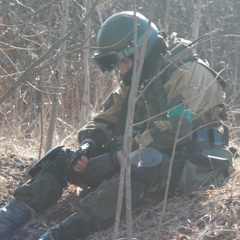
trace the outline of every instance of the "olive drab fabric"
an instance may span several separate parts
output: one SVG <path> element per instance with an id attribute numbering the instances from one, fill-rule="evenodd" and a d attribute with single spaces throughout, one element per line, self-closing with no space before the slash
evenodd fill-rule
<path id="1" fill-rule="evenodd" d="M 148 195 L 148 192 L 153 190 L 158 192 L 164 189 L 167 179 L 167 172 L 169 165 L 169 160 L 168 156 L 162 154 L 154 149 L 152 153 L 150 149 L 146 149 L 145 153 L 142 153 L 143 150 L 136 151 L 130 154 L 134 162 L 132 166 L 131 182 L 132 194 L 132 208 L 134 209 L 140 206 L 146 195 Z M 80 206 L 91 218 L 95 220 L 97 225 L 103 226 L 115 218 L 118 196 L 119 183 L 120 175 L 116 173 L 111 179 L 102 181 L 99 187 L 82 199 L 80 201 Z M 147 161 L 142 167 L 140 166 L 137 167 L 139 161 Z M 150 157 L 150 163 L 148 161 Z M 144 158 L 146 156 L 149 158 Z M 122 204 L 125 206 L 125 203 Z"/>
<path id="2" fill-rule="evenodd" d="M 225 179 L 221 169 L 215 168 L 211 166 L 204 165 L 200 166 L 192 163 L 189 161 L 187 161 L 183 169 L 183 171 L 180 179 L 178 191 L 181 194 L 189 194 L 196 190 L 205 189 L 209 188 L 212 185 L 216 187 L 220 187 L 223 183 Z"/>
<path id="3" fill-rule="evenodd" d="M 169 190 L 175 192 L 177 188 L 180 193 L 187 194 L 199 188 L 218 183 L 228 174 L 230 169 L 224 169 L 220 167 L 192 161 L 194 151 L 208 155 L 219 157 L 224 156 L 231 166 L 232 155 L 224 148 L 228 141 L 218 130 L 213 131 L 219 143 L 214 145 L 212 140 L 209 136 L 209 143 L 195 149 L 193 132 L 197 129 L 207 126 L 211 128 L 220 126 L 224 111 L 225 91 L 224 93 L 225 83 L 206 63 L 190 52 L 175 61 L 173 52 L 179 57 L 179 49 L 187 47 L 190 42 L 177 38 L 175 33 L 168 38 L 152 27 L 153 36 L 149 38 L 147 54 L 144 59 L 144 63 L 140 79 L 134 113 L 133 123 L 132 140 L 134 147 L 132 155 L 136 150 L 140 152 L 146 150 L 159 157 L 157 163 L 153 168 L 150 163 L 140 166 L 141 161 L 149 161 L 149 152 L 131 166 L 131 179 L 132 207 L 137 208 L 148 195 L 155 196 L 159 199 L 166 187 L 171 156 L 175 149 Z M 69 183 L 80 185 L 85 183 L 92 191 L 80 200 L 80 209 L 87 217 L 86 224 L 98 230 L 100 226 L 108 226 L 115 218 L 118 197 L 119 179 L 119 172 L 115 173 L 104 180 L 100 180 L 95 186 L 91 186 L 87 178 L 87 172 L 76 172 L 71 161 L 73 153 L 70 149 L 59 147 L 57 151 L 47 155 L 35 165 L 30 173 L 32 178 L 26 183 L 16 189 L 14 193 L 15 198 L 23 202 L 39 213 L 56 202 L 61 196 L 64 188 Z M 101 111 L 96 114 L 92 120 L 78 131 L 78 140 L 80 144 L 90 138 L 95 144 L 96 156 L 101 156 L 105 153 L 111 151 L 109 144 L 112 140 L 123 135 L 126 121 L 129 95 L 131 85 L 132 69 L 121 80 L 120 84 L 107 98 Z M 110 45 L 117 40 L 104 33 L 111 24 L 99 30 L 99 47 L 106 47 L 110 52 L 99 52 L 94 55 L 95 60 L 103 71 L 110 71 L 116 68 L 125 56 L 134 59 L 134 52 L 132 46 L 122 46 L 118 45 L 119 49 L 112 49 Z M 68 236 L 64 228 L 67 228 L 73 219 L 70 216 L 70 220 L 51 229 L 64 240 Z M 125 12 L 109 18 L 118 21 L 119 17 L 125 21 L 134 20 Z M 76 224 L 72 229 L 71 236 L 85 238 Z M 48 239 L 51 234 L 50 230 L 44 239 Z M 146 22 L 143 23 L 143 32 L 146 27 Z M 142 41 L 143 34 L 137 40 Z M 140 24 L 143 18 L 139 18 Z M 118 39 L 119 35 L 113 36 Z M 180 48 L 175 48 L 180 44 Z"/>
<path id="4" fill-rule="evenodd" d="M 60 146 L 51 150 L 30 170 L 30 174 L 32 178 L 24 184 L 17 187 L 14 192 L 14 196 L 26 204 L 37 212 L 41 212 L 54 203 L 62 196 L 63 188 L 67 186 L 68 174 L 70 167 L 70 160 L 73 153 L 71 150 L 62 146 Z"/>
<path id="5" fill-rule="evenodd" d="M 222 109 L 218 106 L 225 101 L 225 96 L 224 90 L 218 81 L 216 81 L 216 77 L 207 67 L 200 63 L 200 60 L 184 63 L 172 72 L 168 79 L 162 79 L 162 76 L 157 76 L 163 67 L 161 64 L 161 56 L 158 56 L 152 68 L 149 72 L 148 77 L 156 76 L 154 82 L 147 84 L 151 80 L 142 83 L 142 85 L 139 89 L 139 94 L 144 91 L 136 103 L 134 118 L 134 123 L 142 123 L 134 126 L 133 131 L 135 134 L 135 138 L 139 146 L 145 147 L 154 144 L 160 151 L 167 148 L 171 148 L 174 139 L 177 126 L 174 119 L 180 119 L 179 115 L 168 118 L 168 112 L 176 106 L 186 106 L 192 114 L 192 119 L 183 119 L 183 124 L 187 129 L 181 128 L 179 133 L 181 138 L 185 136 L 186 141 L 189 140 L 194 122 L 200 122 L 205 125 L 211 122 L 220 120 L 219 115 Z M 122 81 L 118 88 L 112 92 L 107 101 L 108 105 L 106 109 L 100 112 L 96 115 L 95 119 L 79 131 L 79 140 L 83 139 L 87 137 L 94 137 L 94 131 L 99 128 L 110 137 L 115 134 L 114 130 L 121 116 L 120 115 L 124 100 L 128 93 L 129 87 L 125 86 Z M 170 137 L 169 142 L 164 140 Z"/>
<path id="6" fill-rule="evenodd" d="M 185 100 L 187 105 L 193 112 L 193 120 L 200 120 L 206 123 L 216 120 L 220 120 L 216 114 L 210 119 L 206 119 L 205 113 L 209 111 L 214 112 L 220 103 L 224 102 L 226 97 L 222 87 L 210 71 L 206 70 L 206 67 L 202 64 L 198 64 L 203 60 L 199 60 L 196 62 L 190 62 L 183 65 L 178 69 L 172 73 L 171 78 L 164 86 L 165 91 L 168 93 L 167 97 L 168 101 L 170 101 L 179 95 L 182 95 Z"/>
<path id="7" fill-rule="evenodd" d="M 202 150 L 202 152 L 214 156 L 227 159 L 229 162 L 228 166 L 223 168 L 219 167 L 215 167 L 209 163 L 209 165 L 198 163 L 200 164 L 195 164 L 188 160 L 185 165 L 180 179 L 179 178 L 178 189 L 179 193 L 184 194 L 188 194 L 198 189 L 205 189 L 212 185 L 216 187 L 221 186 L 224 182 L 227 176 L 229 176 L 234 170 L 231 163 L 233 157 L 230 151 L 222 148 L 212 148 L 208 149 Z"/>
<path id="8" fill-rule="evenodd" d="M 80 201 L 80 207 L 93 219 L 101 226 L 108 223 L 108 221 L 112 221 L 115 216 L 118 197 L 119 175 L 116 175 L 109 180 L 104 180 L 96 190 L 90 193 Z M 132 189 L 134 189 L 134 192 L 132 196 L 132 204 L 135 206 L 139 206 L 139 205 L 143 199 L 141 197 L 144 191 L 144 186 L 141 182 L 137 181 L 137 182 L 133 180 L 132 185 Z"/>
<path id="9" fill-rule="evenodd" d="M 136 50 L 134 44 L 134 33 L 135 19 L 137 22 L 137 42 L 138 50 L 140 50 L 143 44 L 145 38 L 147 37 L 147 42 L 145 54 L 145 58 L 150 54 L 157 40 L 158 34 L 158 30 L 154 23 L 151 22 L 148 29 L 149 20 L 141 14 L 136 12 L 136 16 L 133 11 L 126 11 L 117 13 L 108 18 L 102 25 L 98 33 L 97 38 L 97 46 L 98 48 L 93 57 L 93 59 L 98 65 L 103 72 L 107 71 L 110 72 L 116 68 L 124 58 L 133 57 Z"/>
<path id="10" fill-rule="evenodd" d="M 192 132 L 195 127 L 199 127 L 203 125 L 208 125 L 214 122 L 221 121 L 220 114 L 223 109 L 223 104 L 226 98 L 223 84 L 218 80 L 218 76 L 207 64 L 197 57 L 190 54 L 184 59 L 176 65 L 170 63 L 163 55 L 160 50 L 162 38 L 163 37 L 159 36 L 158 42 L 148 60 L 150 62 L 147 73 L 139 86 L 139 96 L 135 106 L 133 136 L 139 148 L 152 147 L 162 152 L 170 152 L 176 139 L 176 132 L 178 132 L 177 148 L 184 147 L 192 138 Z M 119 122 L 125 121 L 126 115 L 121 109 L 128 109 L 124 107 L 129 92 L 130 86 L 126 86 L 122 80 L 119 86 L 110 94 L 105 103 L 104 111 L 100 111 L 92 121 L 79 131 L 79 139 L 80 141 L 88 137 L 94 138 L 96 129 L 101 129 L 102 133 L 108 137 L 109 139 L 118 134 L 116 130 L 120 124 Z M 172 43 L 169 50 L 177 45 Z M 169 66 L 166 71 L 160 72 L 167 66 Z M 177 38 L 171 41 L 179 42 Z M 178 129 L 180 118 L 181 122 L 180 128 Z"/>

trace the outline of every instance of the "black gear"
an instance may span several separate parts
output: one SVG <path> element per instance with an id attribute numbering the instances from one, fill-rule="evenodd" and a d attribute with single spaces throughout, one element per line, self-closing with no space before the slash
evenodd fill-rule
<path id="1" fill-rule="evenodd" d="M 75 212 L 61 223 L 55 226 L 49 230 L 43 235 L 41 236 L 39 240 L 74 240 L 79 239 L 79 240 L 83 239 L 87 236 L 93 231 L 92 227 L 92 223 L 89 217 L 86 213 L 82 212 Z"/>

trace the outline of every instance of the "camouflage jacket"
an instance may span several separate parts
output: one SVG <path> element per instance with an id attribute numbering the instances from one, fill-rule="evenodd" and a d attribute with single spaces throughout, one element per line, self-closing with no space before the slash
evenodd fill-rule
<path id="1" fill-rule="evenodd" d="M 177 66 L 170 66 L 168 70 L 168 74 L 159 74 L 163 68 L 163 59 L 159 54 L 158 58 L 155 53 L 154 63 L 149 71 L 147 80 L 143 82 L 139 88 L 139 97 L 136 102 L 134 116 L 133 137 L 140 148 L 141 147 L 151 146 L 162 151 L 171 149 L 176 139 L 178 145 L 183 144 L 191 139 L 191 133 L 195 124 L 200 125 L 205 125 L 215 121 L 220 121 L 219 115 L 222 110 L 221 104 L 225 99 L 225 94 L 223 88 L 220 83 L 216 80 L 217 76 L 201 59 L 196 58 L 192 61 L 187 61 Z M 89 137 L 93 139 L 101 144 L 115 136 L 123 133 L 122 128 L 119 134 L 119 126 L 124 125 L 126 116 L 128 96 L 130 87 L 125 85 L 122 80 L 119 85 L 106 99 L 103 110 L 98 113 L 91 122 L 90 122 L 79 131 L 78 138 L 79 142 Z M 154 81 L 150 82 L 153 77 Z"/>

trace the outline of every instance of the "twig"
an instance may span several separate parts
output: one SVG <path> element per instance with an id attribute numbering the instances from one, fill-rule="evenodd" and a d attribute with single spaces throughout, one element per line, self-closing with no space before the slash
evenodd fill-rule
<path id="1" fill-rule="evenodd" d="M 48 56 L 49 55 L 59 47 L 61 43 L 67 40 L 71 35 L 75 33 L 77 29 L 81 27 L 88 19 L 92 14 L 94 12 L 95 8 L 98 4 L 100 0 L 96 0 L 93 4 L 91 9 L 87 15 L 68 33 L 63 37 L 61 38 L 55 43 L 51 46 L 49 50 L 34 62 L 29 66 L 26 70 L 19 78 L 13 86 L 11 87 L 4 93 L 0 96 L 0 104 L 2 104 L 6 98 L 7 98 L 12 95 L 13 91 L 23 83 L 25 82 L 27 77 L 35 68 L 36 67 L 44 61 Z"/>

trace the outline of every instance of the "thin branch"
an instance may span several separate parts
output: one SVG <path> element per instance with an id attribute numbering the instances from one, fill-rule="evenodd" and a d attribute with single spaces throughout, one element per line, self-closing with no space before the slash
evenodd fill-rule
<path id="1" fill-rule="evenodd" d="M 124 135 L 123 155 L 125 159 L 121 166 L 119 186 L 118 202 L 117 207 L 113 237 L 114 240 L 117 239 L 118 232 L 120 220 L 122 205 L 122 201 L 124 189 L 124 178 L 126 182 L 126 200 L 127 234 L 127 238 L 132 240 L 132 221 L 131 217 L 132 213 L 131 206 L 131 161 L 130 156 L 132 145 L 132 134 L 133 116 L 134 112 L 137 93 L 141 74 L 144 61 L 145 55 L 148 39 L 150 28 L 151 21 L 149 19 L 145 39 L 138 55 L 138 50 L 139 46 L 137 46 L 137 20 L 135 16 L 134 31 L 134 43 L 135 53 L 133 69 L 133 73 L 130 92 L 128 104 L 127 116 Z M 152 1 L 150 14 L 148 15 L 153 16 L 155 1 Z M 126 178 L 124 177 L 126 173 Z M 136 14 L 136 8 L 135 11 Z"/>
<path id="2" fill-rule="evenodd" d="M 156 239 L 160 239 L 162 224 L 163 226 L 163 220 L 166 212 L 166 208 L 167 204 L 169 190 L 172 173 L 173 164 L 177 146 L 180 130 L 185 112 L 183 111 L 180 117 L 178 124 L 174 141 L 172 153 L 169 166 L 168 173 L 167 181 L 166 186 L 164 198 L 162 211 L 161 214 L 160 221 L 158 229 L 156 233 Z M 192 72 L 191 78 L 191 82 L 193 79 L 193 74 L 194 74 L 197 63 L 195 63 L 195 66 Z M 188 90 L 189 93 L 190 89 L 190 87 Z M 186 103 L 185 104 L 186 106 Z"/>
<path id="3" fill-rule="evenodd" d="M 70 36 L 76 32 L 76 30 L 84 24 L 92 14 L 100 1 L 101 0 L 96 0 L 93 4 L 91 9 L 87 15 L 68 33 L 63 37 L 61 38 L 55 43 L 51 46 L 49 50 L 38 59 L 29 66 L 26 70 L 19 78 L 13 86 L 11 87 L 4 93 L 0 96 L 0 104 L 2 104 L 6 98 L 10 97 L 16 88 L 26 81 L 27 76 L 29 76 L 35 68 L 36 67 L 40 64 L 54 51 L 59 48 L 60 44 L 68 39 L 69 39 Z"/>

